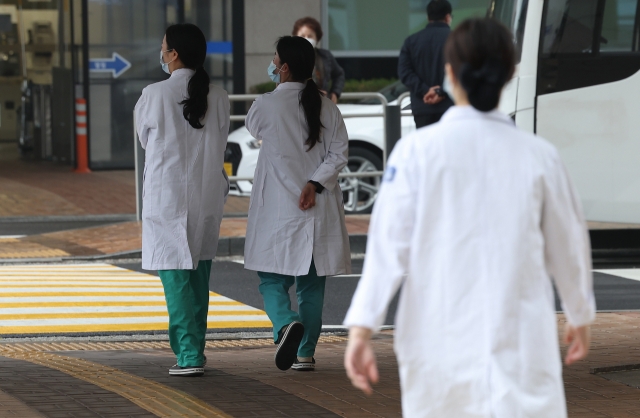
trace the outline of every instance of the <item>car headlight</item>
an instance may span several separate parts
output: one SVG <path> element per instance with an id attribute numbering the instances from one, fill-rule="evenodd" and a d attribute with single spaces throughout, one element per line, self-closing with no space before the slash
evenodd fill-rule
<path id="1" fill-rule="evenodd" d="M 251 149 L 259 149 L 261 148 L 262 140 L 260 139 L 254 139 L 246 143 Z"/>

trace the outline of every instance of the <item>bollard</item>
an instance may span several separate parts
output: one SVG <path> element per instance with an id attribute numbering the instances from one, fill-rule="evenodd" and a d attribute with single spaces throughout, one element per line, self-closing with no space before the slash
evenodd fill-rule
<path id="1" fill-rule="evenodd" d="M 90 173 L 89 164 L 88 148 L 87 125 L 87 112 L 86 101 L 83 97 L 76 100 L 76 167 L 74 172 L 79 173 Z"/>
<path id="2" fill-rule="evenodd" d="M 400 105 L 388 105 L 386 108 L 385 129 L 386 135 L 386 153 L 385 158 L 388 159 L 395 145 L 400 139 L 402 134 L 401 129 L 401 109 Z"/>

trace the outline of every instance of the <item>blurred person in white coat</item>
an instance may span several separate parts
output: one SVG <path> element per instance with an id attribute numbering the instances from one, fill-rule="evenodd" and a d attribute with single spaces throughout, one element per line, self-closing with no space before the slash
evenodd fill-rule
<path id="1" fill-rule="evenodd" d="M 246 128 L 261 144 L 251 198 L 245 245 L 245 269 L 258 271 L 265 310 L 273 324 L 274 341 L 277 345 L 275 360 L 276 366 L 283 370 L 311 371 L 315 369 L 315 349 L 321 330 L 326 276 L 351 273 L 349 239 L 345 223 L 342 192 L 338 184 L 338 175 L 348 162 L 348 136 L 340 111 L 331 100 L 323 96 L 312 77 L 316 56 L 314 48 L 304 37 L 284 36 L 277 41 L 275 56 L 267 71 L 271 79 L 278 84 L 274 92 L 263 95 L 254 102 L 246 118 Z M 295 282 L 299 312 L 292 311 L 288 290 Z"/>
<path id="2" fill-rule="evenodd" d="M 177 24 L 169 27 L 162 42 L 160 61 L 163 70 L 171 76 L 167 80 L 145 87 L 135 109 L 136 127 L 145 155 L 142 224 L 142 268 L 149 270 L 157 270 L 164 288 L 169 316 L 169 331 L 170 343 L 178 362 L 168 373 L 177 376 L 203 375 L 205 361 L 204 352 L 209 302 L 209 283 L 212 260 L 216 254 L 224 204 L 229 190 L 229 182 L 223 167 L 223 163 L 229 128 L 229 100 L 225 91 L 210 84 L 210 78 L 203 67 L 206 55 L 206 39 L 199 28 L 190 24 Z"/>
<path id="3" fill-rule="evenodd" d="M 395 344 L 401 383 L 403 416 L 426 418 L 563 418 L 567 417 L 552 279 L 560 294 L 568 321 L 566 337 L 570 344 L 565 360 L 568 365 L 586 356 L 589 348 L 589 326 L 595 315 L 589 239 L 578 198 L 556 149 L 544 140 L 517 128 L 508 116 L 496 110 L 502 88 L 513 74 L 515 53 L 511 34 L 499 22 L 487 19 L 466 20 L 453 31 L 445 47 L 447 87 L 457 106 L 448 110 L 440 122 L 403 138 L 393 150 L 371 221 L 364 271 L 344 323 L 351 329 L 344 365 L 353 384 L 369 394 L 379 377 L 370 338 L 383 322 L 390 300 L 402 285 L 396 321 Z"/>

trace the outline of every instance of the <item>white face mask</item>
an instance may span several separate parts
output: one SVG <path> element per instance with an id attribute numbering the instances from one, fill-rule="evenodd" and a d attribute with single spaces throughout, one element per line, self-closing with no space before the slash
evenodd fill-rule
<path id="1" fill-rule="evenodd" d="M 445 93 L 453 100 L 454 96 L 453 90 L 453 86 L 447 74 L 445 73 L 444 81 L 443 84 L 442 88 Z"/>
<path id="2" fill-rule="evenodd" d="M 306 40 L 310 42 L 313 47 L 316 48 L 317 46 L 317 41 L 315 39 L 311 38 L 305 38 Z"/>

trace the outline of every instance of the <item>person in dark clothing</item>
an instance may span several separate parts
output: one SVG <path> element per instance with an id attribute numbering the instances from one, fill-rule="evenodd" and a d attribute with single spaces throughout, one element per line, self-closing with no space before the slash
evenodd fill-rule
<path id="1" fill-rule="evenodd" d="M 320 23 L 315 19 L 311 17 L 306 17 L 297 20 L 293 26 L 292 35 L 306 38 L 314 47 L 316 52 L 316 65 L 313 72 L 313 80 L 319 87 L 322 93 L 336 104 L 342 92 L 345 82 L 345 75 L 344 71 L 330 51 L 316 47 L 322 38 L 323 34 Z"/>
<path id="2" fill-rule="evenodd" d="M 445 72 L 444 56 L 443 52 L 445 43 L 449 35 L 452 16 L 452 6 L 447 0 L 431 0 L 427 6 L 427 13 L 429 22 L 426 28 L 408 37 L 405 41 L 399 56 L 398 72 L 401 80 L 411 91 L 411 106 L 417 128 L 423 127 L 439 121 L 442 116 L 449 107 L 453 105 L 452 99 L 448 97 L 444 92 L 442 96 L 434 94 L 443 84 Z"/>

